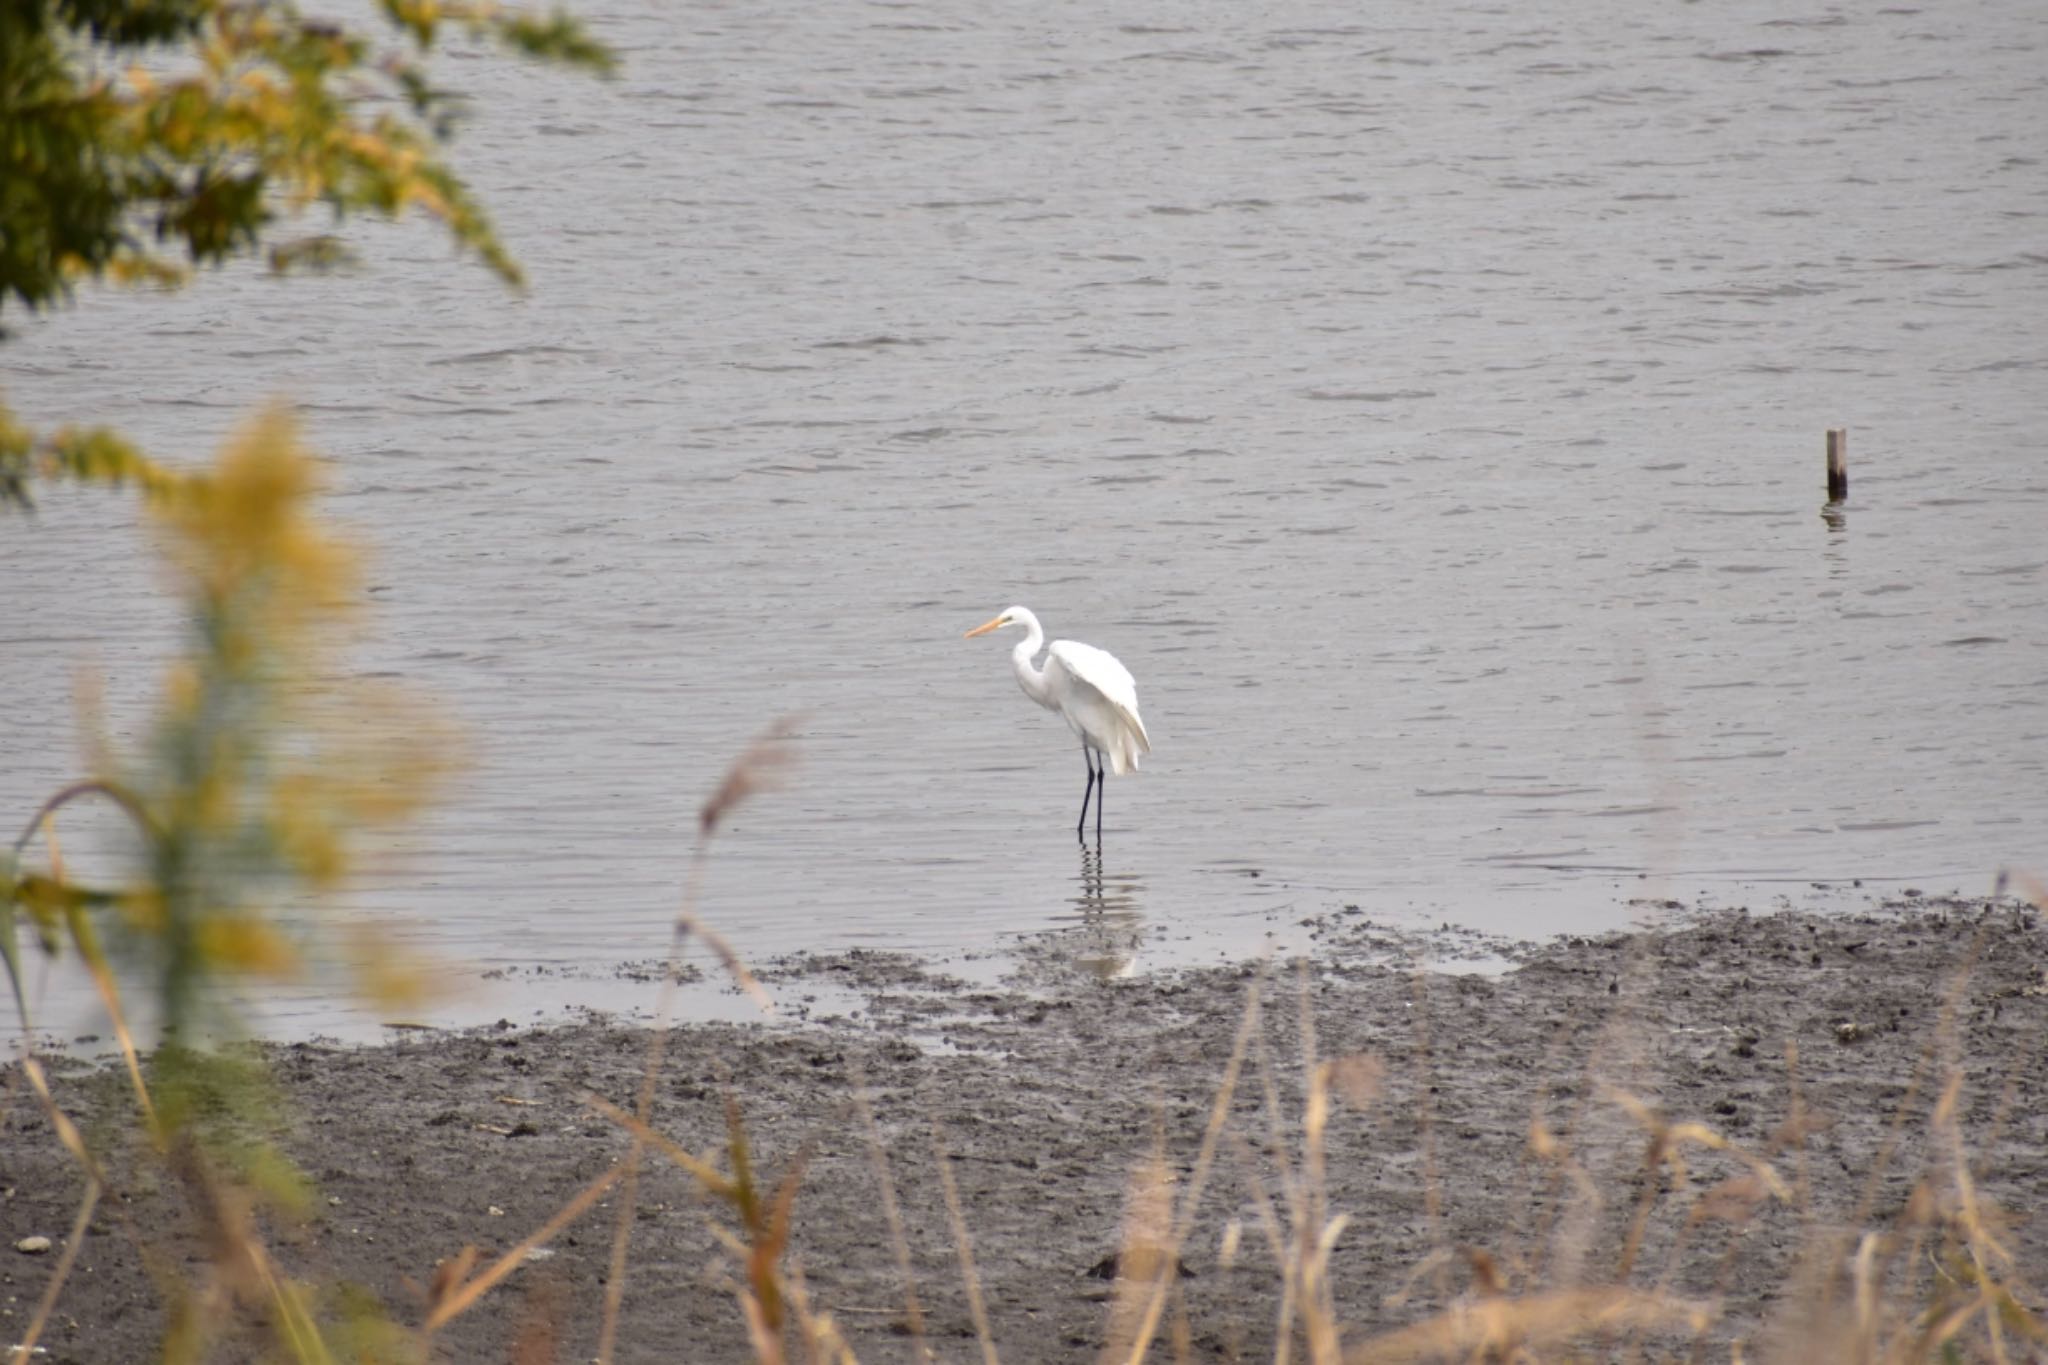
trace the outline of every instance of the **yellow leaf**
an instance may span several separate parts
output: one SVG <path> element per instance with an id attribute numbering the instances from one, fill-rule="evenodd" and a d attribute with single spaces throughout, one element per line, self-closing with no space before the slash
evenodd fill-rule
<path id="1" fill-rule="evenodd" d="M 259 920 L 245 916 L 216 915 L 207 919 L 200 929 L 199 942 L 202 954 L 211 963 L 226 970 L 278 977 L 296 975 L 300 961 L 295 950 L 277 930 Z"/>

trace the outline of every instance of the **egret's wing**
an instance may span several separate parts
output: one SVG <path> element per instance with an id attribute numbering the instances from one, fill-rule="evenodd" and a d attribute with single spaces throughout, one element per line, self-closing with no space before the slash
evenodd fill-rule
<path id="1" fill-rule="evenodd" d="M 1056 664 L 1076 683 L 1098 693 L 1115 714 L 1129 726 L 1142 752 L 1150 753 L 1149 740 L 1139 713 L 1135 682 L 1131 674 L 1113 655 L 1101 649 L 1075 641 L 1059 640 L 1048 647 L 1048 663 Z"/>

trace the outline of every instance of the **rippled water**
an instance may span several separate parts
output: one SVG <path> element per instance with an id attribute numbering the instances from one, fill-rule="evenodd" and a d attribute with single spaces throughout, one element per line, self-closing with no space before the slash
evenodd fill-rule
<path id="1" fill-rule="evenodd" d="M 369 273 L 289 284 L 231 271 L 174 300 L 94 293 L 0 349 L 8 398 L 30 419 L 110 418 L 162 453 L 199 456 L 270 394 L 293 396 L 335 468 L 335 508 L 377 546 L 375 635 L 360 663 L 437 696 L 470 730 L 474 761 L 454 799 L 354 897 L 461 964 L 598 964 L 657 953 L 684 874 L 695 806 L 746 739 L 774 715 L 804 713 L 802 785 L 746 809 L 712 863 L 706 910 L 749 954 L 862 945 L 959 954 L 1054 928 L 1108 969 L 1248 951 L 1343 903 L 1398 924 L 1452 919 L 1525 935 L 1615 922 L 1637 894 L 1802 895 L 1812 880 L 1982 890 L 2000 863 L 2048 865 L 2048 8 L 2023 0 L 1945 7 L 1531 5 L 613 4 L 580 7 L 627 63 L 608 86 L 458 57 L 444 75 L 481 97 L 459 155 L 534 282 L 512 299 L 423 228 L 364 231 Z M 173 621 L 139 539 L 106 530 L 118 500 L 65 493 L 0 528 L 5 597 L 0 809 L 26 813 L 74 769 L 73 668 L 97 660 L 117 727 L 136 734 Z M 1133 670 L 1156 748 L 1141 777 L 1111 781 L 1103 858 L 1084 864 L 1072 835 L 1084 774 L 1066 730 L 1017 694 L 1001 642 L 959 634 L 1014 601 Z M 1852 500 L 1832 524 L 1821 516 L 1823 429 L 1851 428 Z M 293 1026 L 334 1026 L 318 1001 Z"/>

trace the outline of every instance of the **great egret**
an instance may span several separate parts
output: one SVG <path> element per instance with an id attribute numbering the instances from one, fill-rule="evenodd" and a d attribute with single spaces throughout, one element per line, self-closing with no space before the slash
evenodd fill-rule
<path id="1" fill-rule="evenodd" d="M 1027 634 L 1011 652 L 1012 667 L 1025 694 L 1046 709 L 1058 711 L 1081 740 L 1089 775 L 1076 836 L 1084 843 L 1089 797 L 1095 798 L 1098 846 L 1101 840 L 1102 790 L 1109 772 L 1119 775 L 1139 769 L 1139 754 L 1150 752 L 1149 740 L 1139 714 L 1135 683 L 1129 671 L 1109 652 L 1081 643 L 1061 639 L 1050 644 L 1043 669 L 1032 662 L 1045 640 L 1038 618 L 1025 607 L 1012 606 L 982 625 L 964 633 L 967 639 L 1011 625 L 1023 625 Z"/>

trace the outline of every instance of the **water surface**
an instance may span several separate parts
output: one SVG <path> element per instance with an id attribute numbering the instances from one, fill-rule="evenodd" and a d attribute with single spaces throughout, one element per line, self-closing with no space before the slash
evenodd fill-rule
<path id="1" fill-rule="evenodd" d="M 961 957 L 1051 929 L 1117 969 L 1257 951 L 1346 903 L 1377 919 L 1535 935 L 1618 923 L 1642 894 L 1766 902 L 1822 883 L 1983 890 L 2001 863 L 2048 864 L 2048 173 L 2048 9 L 2018 0 L 1955 7 L 1332 5 L 671 5 L 615 0 L 580 8 L 626 62 L 609 85 L 458 54 L 443 74 L 479 97 L 458 154 L 534 283 L 512 298 L 423 227 L 361 231 L 368 272 L 285 284 L 234 269 L 172 299 L 95 292 L 0 349 L 0 382 L 25 418 L 111 420 L 167 458 L 200 458 L 269 396 L 290 396 L 333 465 L 333 509 L 375 545 L 373 632 L 356 663 L 435 697 L 468 729 L 473 762 L 449 801 L 347 897 L 468 971 L 521 963 L 590 968 L 659 952 L 685 873 L 696 805 L 746 739 L 779 714 L 803 714 L 801 784 L 746 808 L 720 841 L 704 909 L 749 955 L 861 945 Z M 1 527 L 0 808 L 22 814 L 77 770 L 73 670 L 88 659 L 105 675 L 114 729 L 137 738 L 175 618 L 123 499 L 63 492 Z M 1110 782 L 1105 851 L 1091 868 L 1072 838 L 1085 773 L 1064 728 L 1017 693 L 999 640 L 959 635 L 1013 601 L 1133 669 L 1156 750 L 1141 777 Z M 1822 519 L 1822 434 L 1850 427 L 1852 502 Z M 342 1028 L 315 999 L 289 1027 Z"/>

